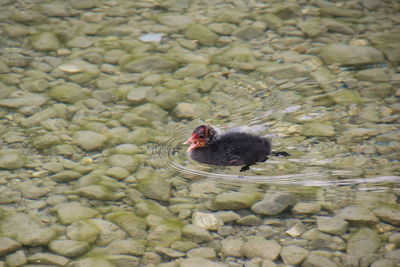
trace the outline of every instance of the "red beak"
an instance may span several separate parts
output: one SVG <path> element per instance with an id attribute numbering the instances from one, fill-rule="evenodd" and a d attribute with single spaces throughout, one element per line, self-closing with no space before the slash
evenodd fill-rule
<path id="1" fill-rule="evenodd" d="M 196 134 L 193 134 L 188 140 L 184 142 L 184 144 L 188 144 L 191 143 L 191 144 L 187 150 L 187 152 L 189 152 L 194 149 L 198 146 L 197 140 L 198 138 Z"/>

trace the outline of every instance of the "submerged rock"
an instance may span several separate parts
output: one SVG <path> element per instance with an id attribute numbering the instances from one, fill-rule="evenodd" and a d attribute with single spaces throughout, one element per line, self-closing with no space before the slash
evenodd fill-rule
<path id="1" fill-rule="evenodd" d="M 74 83 L 66 83 L 59 85 L 55 86 L 51 89 L 49 93 L 50 97 L 56 100 L 63 102 L 70 103 L 74 103 L 80 100 L 84 99 L 84 94 L 82 88 L 78 85 Z"/>
<path id="2" fill-rule="evenodd" d="M 80 241 L 84 241 L 88 243 L 92 243 L 95 242 L 100 232 L 99 228 L 93 223 L 88 220 L 82 220 L 74 222 L 71 225 L 66 228 L 66 235 L 70 238 L 74 240 Z"/>
<path id="3" fill-rule="evenodd" d="M 84 241 L 68 240 L 53 240 L 49 245 L 49 247 L 51 251 L 63 256 L 70 257 L 77 257 L 85 253 L 90 248 L 88 243 Z"/>
<path id="4" fill-rule="evenodd" d="M 20 151 L 12 149 L 4 149 L 0 151 L 0 169 L 5 169 L 12 170 L 22 168 L 25 164 L 26 161 L 25 158 Z"/>
<path id="5" fill-rule="evenodd" d="M 329 259 L 325 257 L 314 254 L 310 254 L 302 265 L 302 266 L 307 267 L 317 267 L 315 266 L 322 267 L 337 267 L 337 265 Z"/>
<path id="6" fill-rule="evenodd" d="M 74 143 L 76 144 L 85 150 L 88 151 L 98 150 L 104 147 L 106 140 L 107 142 L 107 138 L 105 135 L 92 131 L 79 131 L 73 134 Z"/>
<path id="7" fill-rule="evenodd" d="M 116 224 L 117 225 L 126 232 L 133 238 L 138 239 L 142 239 L 147 237 L 146 228 L 146 223 L 144 219 L 138 216 L 131 212 L 117 212 L 113 213 L 107 214 L 105 218 L 110 221 Z"/>
<path id="8" fill-rule="evenodd" d="M 175 70 L 178 66 L 176 62 L 165 57 L 160 55 L 148 55 L 150 56 L 136 57 L 128 58 L 122 61 L 121 66 L 121 70 L 128 72 L 154 72 L 158 73 L 171 72 Z"/>
<path id="9" fill-rule="evenodd" d="M 213 238 L 211 234 L 206 230 L 196 225 L 190 224 L 189 224 L 184 227 L 183 227 L 182 231 L 183 235 L 187 237 L 191 240 L 196 243 L 200 243 L 209 241 L 213 240 Z"/>
<path id="10" fill-rule="evenodd" d="M 365 208 L 361 207 L 347 207 L 337 212 L 336 216 L 344 219 L 348 221 L 362 223 L 374 223 L 378 222 L 378 219 L 372 212 Z"/>
<path id="11" fill-rule="evenodd" d="M 348 227 L 348 222 L 345 220 L 339 217 L 317 217 L 317 228 L 322 232 L 338 235 L 344 234 L 347 231 Z"/>
<path id="12" fill-rule="evenodd" d="M 310 252 L 302 247 L 296 246 L 290 245 L 292 246 L 287 246 L 283 247 L 280 254 L 284 263 L 290 265 L 298 265 L 303 262 L 305 258 L 309 255 Z"/>
<path id="13" fill-rule="evenodd" d="M 31 41 L 32 47 L 37 50 L 42 51 L 51 51 L 56 50 L 60 48 L 60 43 L 57 37 L 54 33 L 50 32 L 42 32 L 44 33 L 39 33 L 33 36 L 32 35 Z"/>
<path id="14" fill-rule="evenodd" d="M 214 203 L 217 209 L 228 209 L 226 210 L 234 209 L 250 208 L 259 198 L 258 194 L 254 192 L 253 193 L 233 192 L 225 192 L 227 193 L 222 193 L 217 195 L 214 200 Z"/>
<path id="15" fill-rule="evenodd" d="M 266 193 L 261 201 L 258 202 L 253 205 L 252 204 L 251 210 L 256 213 L 258 214 L 265 215 L 276 215 L 281 213 L 288 209 L 292 206 L 295 205 L 296 201 L 294 197 L 293 196 L 289 194 L 271 193 Z"/>
<path id="16" fill-rule="evenodd" d="M 57 214 L 58 218 L 62 224 L 69 224 L 76 221 L 88 219 L 93 217 L 97 215 L 98 213 L 96 210 L 88 207 L 83 206 L 76 202 L 70 202 L 72 203 L 67 203 L 61 204 L 55 207 Z"/>
<path id="17" fill-rule="evenodd" d="M 326 122 L 311 122 L 313 123 L 308 123 L 304 124 L 301 128 L 301 133 L 306 136 L 334 136 L 335 134 L 335 129 L 330 123 Z"/>
<path id="18" fill-rule="evenodd" d="M 10 253 L 18 249 L 22 246 L 22 244 L 13 239 L 6 237 L 0 237 L 0 257 L 1 257 Z"/>
<path id="19" fill-rule="evenodd" d="M 344 65 L 351 65 L 370 64 L 382 62 L 384 61 L 383 55 L 380 51 L 372 47 L 366 46 L 353 46 L 338 44 L 332 44 L 326 46 L 321 49 L 320 56 L 325 63 L 329 64 L 338 63 Z"/>
<path id="20" fill-rule="evenodd" d="M 350 237 L 347 243 L 347 253 L 352 255 L 361 256 L 368 255 L 375 252 L 379 247 L 381 242 L 380 238 L 377 233 L 373 230 L 368 228 L 362 228 Z"/>
<path id="21" fill-rule="evenodd" d="M 275 260 L 279 255 L 281 250 L 281 246 L 275 241 L 273 241 L 265 240 L 264 238 L 260 237 L 252 236 L 254 237 L 249 237 L 248 241 L 244 243 L 244 244 L 241 249 L 241 253 L 248 258 L 252 258 L 259 257 L 266 259 Z"/>
<path id="22" fill-rule="evenodd" d="M 196 40 L 201 44 L 207 46 L 214 46 L 218 38 L 218 35 L 213 32 L 208 28 L 202 25 L 198 24 L 190 24 L 187 28 L 185 32 L 185 35 L 187 38 Z"/>
<path id="23" fill-rule="evenodd" d="M 396 207 L 381 207 L 373 210 L 374 214 L 384 221 L 390 223 L 394 225 L 400 225 L 400 207 L 394 208 Z"/>
<path id="24" fill-rule="evenodd" d="M 170 196 L 171 186 L 169 182 L 164 177 L 160 177 L 158 174 L 154 174 L 152 175 L 140 180 L 138 184 L 138 190 L 145 196 L 151 199 L 166 201 L 168 200 Z"/>

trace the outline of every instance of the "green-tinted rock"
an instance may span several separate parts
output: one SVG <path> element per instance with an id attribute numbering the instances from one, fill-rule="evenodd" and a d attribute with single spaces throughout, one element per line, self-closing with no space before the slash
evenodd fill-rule
<path id="1" fill-rule="evenodd" d="M 373 224 L 378 222 L 378 218 L 374 215 L 374 213 L 367 209 L 368 208 L 353 206 L 348 207 L 344 208 L 337 213 L 336 216 L 344 219 L 351 222 L 362 223 L 369 223 Z"/>
<path id="2" fill-rule="evenodd" d="M 208 46 L 214 46 L 218 38 L 218 35 L 213 32 L 208 28 L 202 25 L 198 24 L 190 24 L 187 28 L 185 32 L 185 35 L 187 38 L 197 40 L 200 44 Z"/>
<path id="3" fill-rule="evenodd" d="M 146 119 L 150 121 L 160 121 L 164 120 L 168 113 L 155 104 L 151 103 L 147 103 L 139 106 L 131 110 L 134 112 L 139 116 Z"/>
<path id="4" fill-rule="evenodd" d="M 175 74 L 178 79 L 181 79 L 189 77 L 196 78 L 206 75 L 209 71 L 209 69 L 207 65 L 206 64 L 196 63 L 191 63 L 186 66 L 176 71 Z"/>
<path id="5" fill-rule="evenodd" d="M 102 200 L 115 200 L 120 199 L 125 196 L 124 195 L 121 191 L 121 193 L 115 192 L 109 188 L 103 185 L 92 184 L 92 185 L 83 186 L 76 190 L 77 194 L 84 197 L 89 199 Z"/>
<path id="6" fill-rule="evenodd" d="M 390 80 L 390 76 L 382 69 L 365 69 L 367 70 L 362 70 L 357 72 L 356 77 L 357 79 L 365 81 L 378 82 L 385 82 Z"/>
<path id="7" fill-rule="evenodd" d="M 308 36 L 313 37 L 314 37 L 319 35 L 323 33 L 327 30 L 325 26 L 325 25 L 322 24 L 321 21 L 315 20 L 306 20 L 308 21 L 301 22 L 296 25 Z"/>
<path id="8" fill-rule="evenodd" d="M 162 108 L 162 109 L 169 110 L 173 109 L 177 104 L 179 102 L 183 100 L 185 96 L 185 93 L 178 90 L 171 89 L 163 92 L 153 98 L 152 97 L 152 102 L 156 104 Z"/>
<path id="9" fill-rule="evenodd" d="M 206 230 L 196 225 L 190 224 L 189 224 L 184 227 L 183 227 L 182 231 L 183 235 L 190 239 L 192 241 L 196 243 L 200 243 L 209 241 L 213 240 L 213 236 Z"/>
<path id="10" fill-rule="evenodd" d="M 174 110 L 174 114 L 178 117 L 180 118 L 197 119 L 195 118 L 205 119 L 209 117 L 210 113 L 209 114 L 210 108 L 206 105 L 198 103 L 179 103 Z"/>
<path id="11" fill-rule="evenodd" d="M 240 44 L 236 44 L 223 50 L 219 55 L 213 56 L 210 58 L 212 63 L 237 69 L 248 70 L 254 70 L 257 61 L 253 54 L 251 49 L 248 45 Z"/>
<path id="12" fill-rule="evenodd" d="M 44 33 L 39 33 L 31 37 L 31 44 L 34 49 L 41 51 L 52 51 L 56 50 L 60 48 L 60 43 L 57 37 L 54 33 L 48 32 L 42 32 Z"/>
<path id="13" fill-rule="evenodd" d="M 377 233 L 373 230 L 368 228 L 362 228 L 357 232 L 353 235 L 350 238 L 347 243 L 347 253 L 352 255 L 361 256 L 368 255 L 375 252 L 379 247 L 381 242 L 379 237 Z"/>
<path id="14" fill-rule="evenodd" d="M 69 260 L 68 258 L 62 256 L 56 255 L 49 253 L 42 253 L 38 252 L 40 253 L 36 253 L 28 257 L 28 262 L 33 263 L 38 263 L 38 262 L 44 265 L 62 266 L 66 266 L 68 264 Z"/>
<path id="15" fill-rule="evenodd" d="M 69 103 L 73 103 L 84 99 L 84 95 L 83 91 L 81 87 L 73 83 L 66 83 L 59 85 L 55 86 L 50 90 L 49 95 L 54 99 L 63 102 Z"/>
<path id="16" fill-rule="evenodd" d="M 321 8 L 320 9 L 321 13 L 325 15 L 329 15 L 343 17 L 347 17 L 358 18 L 364 16 L 364 12 L 360 10 L 343 8 L 344 7 L 326 6 Z"/>
<path id="17" fill-rule="evenodd" d="M 135 57 L 131 57 L 126 59 L 121 62 L 121 70 L 128 72 L 153 72 L 160 73 L 171 72 L 175 70 L 178 66 L 176 62 L 165 57 L 160 55 L 150 55 L 152 56 Z"/>
<path id="18" fill-rule="evenodd" d="M 182 15 L 178 14 L 161 14 L 157 16 L 156 15 L 156 20 L 160 23 L 168 26 L 174 29 L 181 30 L 186 28 L 189 24 L 193 23 L 193 19 L 189 16 Z"/>
<path id="19" fill-rule="evenodd" d="M 152 200 L 144 200 L 135 205 L 135 213 L 136 215 L 144 217 L 150 215 L 150 214 L 158 216 L 164 218 L 171 218 L 174 216 L 173 215 L 166 207 L 161 205 L 157 202 Z"/>
<path id="20" fill-rule="evenodd" d="M 146 223 L 144 219 L 138 216 L 131 212 L 117 212 L 113 213 L 107 214 L 105 218 L 110 221 L 116 224 L 117 225 L 130 235 L 132 238 L 139 239 L 145 238 L 147 236 L 146 229 Z"/>
<path id="21" fill-rule="evenodd" d="M 400 32 L 398 31 L 394 31 L 392 32 L 377 32 L 366 36 L 375 46 L 383 52 L 390 61 L 396 62 L 400 62 L 400 48 L 399 50 L 400 42 Z"/>
<path id="22" fill-rule="evenodd" d="M 244 12 L 229 9 L 221 12 L 214 18 L 214 21 L 219 22 L 224 22 L 229 23 L 240 24 L 242 21 L 248 14 Z"/>
<path id="23" fill-rule="evenodd" d="M 331 93 L 328 94 L 328 96 L 334 103 L 341 104 L 357 103 L 361 103 L 364 102 L 363 98 L 361 97 L 360 96 L 358 92 L 354 90 L 344 89 L 342 89 L 335 92 Z"/>
<path id="24" fill-rule="evenodd" d="M 110 243 L 107 247 L 107 253 L 114 255 L 132 255 L 139 256 L 143 255 L 144 251 L 144 247 L 143 242 L 138 241 L 133 239 L 128 239 L 124 240 L 116 240 Z"/>
<path id="25" fill-rule="evenodd" d="M 74 222 L 91 218 L 97 215 L 98 213 L 96 210 L 83 206 L 76 202 L 73 202 L 69 203 L 61 204 L 55 208 L 56 210 L 59 221 L 63 224 L 69 224 Z"/>
<path id="26" fill-rule="evenodd" d="M 113 154 L 115 155 L 111 155 L 108 159 L 109 164 L 114 167 L 121 167 L 126 169 L 131 172 L 135 171 L 137 168 L 139 164 L 139 162 L 138 158 L 135 157 L 130 155 L 120 154 Z"/>
<path id="27" fill-rule="evenodd" d="M 276 215 L 281 213 L 293 206 L 295 205 L 296 201 L 293 195 L 292 194 L 282 193 L 266 193 L 261 201 L 255 203 L 255 204 L 251 206 L 251 210 L 256 213 L 262 215 Z"/>
<path id="28" fill-rule="evenodd" d="M 22 168 L 25 164 L 25 158 L 20 151 L 12 149 L 4 149 L 0 151 L 0 169 L 7 169 L 12 170 Z"/>
<path id="29" fill-rule="evenodd" d="M 100 232 L 96 241 L 95 240 L 95 245 L 98 246 L 105 246 L 116 240 L 126 239 L 127 238 L 127 234 L 115 224 L 109 221 L 101 219 L 90 219 L 89 221 L 95 225 L 100 231 Z"/>
<path id="30" fill-rule="evenodd" d="M 254 39 L 263 35 L 264 33 L 263 29 L 259 28 L 260 27 L 248 26 L 244 26 L 234 31 L 232 35 L 245 40 L 250 40 Z"/>
<path id="31" fill-rule="evenodd" d="M 168 200 L 170 196 L 171 186 L 169 182 L 163 177 L 158 176 L 157 174 L 152 174 L 154 175 L 149 176 L 144 179 L 141 179 L 138 184 L 138 189 L 142 194 L 148 198 L 158 200 L 166 201 Z"/>
<path id="32" fill-rule="evenodd" d="M 83 254 L 90 249 L 89 245 L 90 244 L 84 241 L 66 240 L 53 240 L 49 245 L 49 247 L 51 251 L 63 256 L 70 257 L 77 257 Z"/>
<path id="33" fill-rule="evenodd" d="M 382 53 L 378 50 L 372 47 L 366 46 L 353 46 L 338 44 L 333 44 L 325 46 L 321 49 L 320 56 L 325 63 L 329 64 L 338 63 L 342 65 L 350 65 L 371 64 L 376 63 L 383 62 L 384 59 Z"/>
<path id="34" fill-rule="evenodd" d="M 310 77 L 309 70 L 303 65 L 302 64 L 292 63 L 281 64 L 273 62 L 270 62 L 256 69 L 260 72 L 266 74 L 269 76 L 279 79 L 294 79 L 304 77 Z"/>
<path id="35" fill-rule="evenodd" d="M 40 22 L 46 18 L 46 16 L 45 16 L 40 13 L 36 11 L 27 9 L 26 11 L 15 12 L 10 18 L 14 21 L 20 23 L 27 24 L 32 23 L 36 23 Z"/>
<path id="36" fill-rule="evenodd" d="M 248 208 L 252 206 L 260 197 L 256 192 L 249 193 L 237 192 L 225 192 L 227 193 L 222 193 L 217 195 L 214 200 L 214 203 L 217 209 L 239 209 Z"/>
<path id="37" fill-rule="evenodd" d="M 384 221 L 394 225 L 400 225 L 400 207 L 392 206 L 394 207 L 381 207 L 373 210 L 374 214 Z"/>
<path id="38" fill-rule="evenodd" d="M 281 250 L 281 246 L 275 241 L 270 241 L 265 239 L 261 237 L 257 237 L 253 236 L 254 237 L 249 237 L 248 241 L 243 245 L 241 249 L 241 253 L 248 258 L 260 257 L 264 259 L 269 259 L 274 260 L 278 257 Z"/>
<path id="39" fill-rule="evenodd" d="M 335 130 L 333 126 L 329 123 L 317 122 L 311 122 L 313 123 L 308 123 L 303 125 L 301 129 L 301 133 L 306 136 L 334 136 L 335 134 Z"/>
<path id="40" fill-rule="evenodd" d="M 182 232 L 181 231 L 183 226 L 181 222 L 170 220 L 164 222 L 153 229 L 150 233 L 147 240 L 149 246 L 155 247 L 157 246 L 164 247 L 168 247 L 173 243 L 181 239 Z"/>
<path id="41" fill-rule="evenodd" d="M 336 267 L 338 266 L 329 259 L 323 256 L 321 256 L 314 254 L 310 254 L 302 265 L 302 266 L 307 267 L 321 266 L 328 267 Z"/>
<path id="42" fill-rule="evenodd" d="M 46 134 L 45 135 L 39 136 L 34 139 L 32 143 L 33 146 L 38 149 L 43 149 L 48 148 L 54 145 L 59 143 L 61 141 L 59 137 L 54 135 Z"/>
<path id="43" fill-rule="evenodd" d="M 98 0 L 71 0 L 70 3 L 70 4 L 73 8 L 80 9 L 90 9 L 96 7 L 98 4 Z"/>
<path id="44" fill-rule="evenodd" d="M 268 13 L 268 14 L 263 15 L 259 18 L 262 22 L 266 23 L 266 25 L 270 28 L 274 30 L 277 30 L 282 27 L 283 23 L 282 19 L 276 15 L 272 13 Z"/>
<path id="45" fill-rule="evenodd" d="M 20 97 L 6 98 L 0 99 L 0 106 L 2 106 L 12 108 L 18 108 L 26 106 L 36 106 L 38 107 L 44 105 L 48 100 L 48 98 L 44 96 L 37 94 L 31 94 L 24 96 Z"/>
<path id="46" fill-rule="evenodd" d="M 85 150 L 88 151 L 98 150 L 104 147 L 106 140 L 107 142 L 107 138 L 105 135 L 92 131 L 79 131 L 75 133 L 74 132 L 73 139 L 75 144 L 76 144 Z"/>
<path id="47" fill-rule="evenodd" d="M 0 236 L 12 238 L 20 242 L 24 245 L 31 246 L 39 246 L 46 245 L 57 236 L 57 232 L 54 228 L 48 227 L 43 227 L 38 218 L 23 213 L 7 212 L 0 209 Z"/>
<path id="48" fill-rule="evenodd" d="M 100 231 L 95 224 L 92 223 L 88 220 L 81 220 L 79 221 L 73 222 L 71 225 L 66 228 L 66 235 L 70 238 L 74 240 L 83 241 L 90 243 L 92 243 L 96 241 L 98 235 L 99 235 Z"/>
<path id="49" fill-rule="evenodd" d="M 283 247 L 280 254 L 282 258 L 284 263 L 290 265 L 299 265 L 308 256 L 310 252 L 302 247 L 290 245 L 291 246 L 287 246 Z"/>

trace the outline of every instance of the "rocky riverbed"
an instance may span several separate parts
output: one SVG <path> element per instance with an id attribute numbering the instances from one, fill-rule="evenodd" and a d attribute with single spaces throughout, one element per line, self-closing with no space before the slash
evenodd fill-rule
<path id="1" fill-rule="evenodd" d="M 400 266 L 400 189 L 399 162 L 400 140 L 399 122 L 400 112 L 400 5 L 398 1 L 224 1 L 124 1 L 120 0 L 20 1 L 5 0 L 0 3 L 0 27 L 1 37 L 0 76 L 0 266 L 65 266 L 88 267 L 128 266 L 201 267 L 225 266 L 240 267 L 303 266 L 307 267 L 354 266 L 390 267 Z M 199 123 L 209 123 L 222 130 L 237 128 L 270 137 L 276 149 L 290 151 L 290 158 L 275 158 L 252 167 L 244 176 L 238 176 L 238 169 L 206 166 L 189 160 L 181 143 Z"/>

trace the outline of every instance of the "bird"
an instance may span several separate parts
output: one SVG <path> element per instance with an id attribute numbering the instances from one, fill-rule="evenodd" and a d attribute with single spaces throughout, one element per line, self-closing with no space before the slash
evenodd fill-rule
<path id="1" fill-rule="evenodd" d="M 190 138 L 185 143 L 190 145 L 187 151 L 192 159 L 201 163 L 212 165 L 227 166 L 244 166 L 239 170 L 242 172 L 248 170 L 250 166 L 255 164 L 258 162 L 263 162 L 267 160 L 269 156 L 290 156 L 290 154 L 286 152 L 272 152 L 271 147 L 271 141 L 264 137 L 242 132 L 230 132 L 219 135 L 215 129 L 208 125 L 201 125 L 195 128 Z"/>

